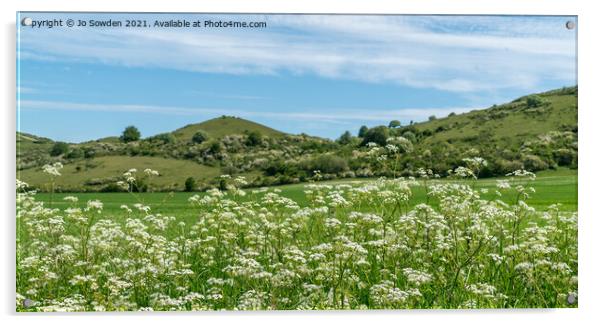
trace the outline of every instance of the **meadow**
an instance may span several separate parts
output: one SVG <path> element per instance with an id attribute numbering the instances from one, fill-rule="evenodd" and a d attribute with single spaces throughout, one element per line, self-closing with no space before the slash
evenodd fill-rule
<path id="1" fill-rule="evenodd" d="M 389 178 L 329 181 L 242 190 L 248 184 L 243 177 L 221 176 L 226 184 L 224 190 L 213 189 L 203 193 L 135 193 L 132 189 L 142 176 L 150 184 L 158 172 L 151 170 L 128 170 L 118 184 L 130 189 L 128 193 L 35 194 L 22 181 L 17 181 L 17 311 L 260 310 L 448 308 L 502 308 L 575 307 L 567 298 L 577 298 L 577 171 L 564 169 L 536 174 L 520 169 L 502 178 L 479 180 L 477 176 L 486 161 L 479 158 L 468 158 L 445 179 L 440 179 L 428 170 L 418 169 L 416 178 Z M 44 166 L 51 182 L 60 176 L 61 164 Z"/>
<path id="2" fill-rule="evenodd" d="M 135 197 L 130 193 L 56 193 L 52 194 L 43 192 L 36 195 L 38 201 L 43 202 L 48 206 L 63 209 L 70 207 L 70 203 L 63 198 L 69 196 L 78 197 L 80 201 L 85 201 L 98 199 L 104 203 L 104 214 L 121 213 L 120 205 L 127 204 L 134 200 L 144 204 L 152 205 L 155 212 L 177 216 L 179 220 L 194 221 L 198 215 L 190 207 L 189 198 L 195 195 L 202 195 L 206 193 L 172 192 L 150 192 L 138 193 Z M 540 211 L 545 211 L 551 204 L 558 204 L 561 211 L 577 211 L 577 170 L 562 168 L 557 170 L 544 171 L 537 173 L 537 179 L 531 184 L 537 193 L 530 199 L 529 205 Z M 270 187 L 281 190 L 280 195 L 295 201 L 302 207 L 307 207 L 308 202 L 304 192 L 306 184 L 292 184 Z M 481 195 L 485 199 L 493 199 L 497 181 L 503 178 L 494 178 L 478 179 L 473 186 L 478 189 L 486 189 L 492 191 Z M 371 182 L 378 179 L 344 179 L 340 180 L 324 181 L 319 184 L 333 185 L 342 184 L 361 184 Z M 413 199 L 409 202 L 412 206 L 426 201 L 426 192 L 424 187 L 416 187 L 413 191 Z M 473 181 L 437 179 L 430 182 L 450 183 L 470 183 Z M 509 204 L 515 197 L 510 193 L 502 193 L 502 197 L 496 197 Z M 254 189 L 245 189 L 248 193 Z"/>

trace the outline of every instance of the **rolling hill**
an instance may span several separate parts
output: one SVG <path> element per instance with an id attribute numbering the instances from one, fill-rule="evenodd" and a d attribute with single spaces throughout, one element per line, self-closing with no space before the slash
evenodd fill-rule
<path id="1" fill-rule="evenodd" d="M 186 140 L 190 140 L 195 133 L 202 130 L 208 133 L 210 137 L 217 138 L 221 138 L 225 136 L 238 134 L 240 135 L 252 132 L 258 132 L 263 135 L 271 137 L 282 136 L 285 134 L 284 133 L 251 121 L 236 117 L 221 116 L 217 118 L 211 119 L 201 123 L 191 124 L 176 130 L 171 133 L 179 139 Z"/>
<path id="2" fill-rule="evenodd" d="M 301 182 L 313 176 L 313 170 L 321 170 L 325 178 L 356 177 L 387 175 L 391 170 L 380 168 L 366 157 L 367 149 L 362 143 L 373 141 L 367 134 L 362 139 L 354 136 L 336 141 L 304 135 L 290 135 L 243 118 L 223 116 L 199 123 L 187 125 L 175 131 L 125 143 L 115 136 L 87 142 L 67 144 L 64 151 L 50 153 L 57 142 L 27 133 L 17 133 L 17 177 L 42 191 L 48 182 L 48 177 L 40 171 L 42 165 L 59 161 L 65 165 L 63 176 L 56 179 L 58 191 L 90 191 L 109 190 L 123 172 L 131 168 L 158 170 L 162 175 L 153 180 L 156 190 L 182 190 L 185 179 L 192 176 L 199 184 L 199 189 L 220 185 L 219 174 L 246 175 L 254 186 Z M 469 112 L 396 127 L 376 126 L 370 134 L 382 134 L 385 138 L 400 136 L 409 140 L 411 148 L 398 161 L 402 175 L 409 175 L 418 168 L 428 168 L 439 174 L 445 175 L 447 170 L 463 164 L 462 159 L 468 156 L 482 156 L 490 162 L 482 176 L 497 176 L 521 167 L 535 171 L 564 167 L 577 168 L 577 87 L 570 87 L 522 97 L 508 103 Z M 193 134 L 203 130 L 209 137 L 201 143 L 192 141 Z"/>

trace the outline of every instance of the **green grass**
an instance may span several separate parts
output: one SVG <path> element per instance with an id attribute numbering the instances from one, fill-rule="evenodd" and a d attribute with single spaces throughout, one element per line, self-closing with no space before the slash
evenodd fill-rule
<path id="1" fill-rule="evenodd" d="M 534 112 L 526 107 L 524 98 L 520 98 L 510 103 L 500 105 L 482 110 L 477 110 L 440 119 L 415 124 L 416 129 L 423 131 L 428 129 L 432 131 L 433 135 L 427 138 L 423 144 L 428 145 L 446 141 L 461 142 L 470 137 L 478 136 L 485 131 L 490 131 L 493 135 L 494 142 L 502 142 L 506 145 L 517 145 L 530 138 L 561 128 L 562 126 L 577 125 L 577 96 L 572 93 L 553 92 L 540 94 L 542 98 L 549 102 L 548 106 L 541 108 L 541 113 Z M 444 131 L 437 132 L 436 128 L 444 128 Z"/>
<path id="2" fill-rule="evenodd" d="M 155 170 L 161 170 L 161 175 L 153 178 L 152 184 L 159 187 L 173 187 L 182 188 L 186 178 L 192 176 L 199 180 L 208 180 L 220 174 L 219 168 L 210 167 L 187 160 L 179 160 L 154 157 L 106 156 L 67 165 L 61 170 L 62 176 L 56 179 L 56 186 L 64 189 L 75 188 L 80 188 L 87 181 L 95 179 L 104 179 L 108 182 L 114 183 L 118 180 L 112 177 L 118 177 L 126 171 L 132 168 L 136 168 L 140 172 L 147 168 Z M 17 177 L 21 180 L 33 185 L 40 186 L 44 184 L 48 185 L 48 175 L 44 174 L 38 167 L 34 169 L 29 169 L 18 172 Z M 78 165 L 81 169 L 78 171 Z"/>
<path id="3" fill-rule="evenodd" d="M 36 198 L 55 208 L 65 209 L 70 205 L 62 199 L 66 196 L 77 196 L 81 203 L 97 199 L 103 202 L 106 215 L 121 214 L 120 206 L 124 204 L 130 205 L 137 202 L 152 206 L 154 212 L 176 217 L 180 220 L 193 224 L 199 212 L 189 206 L 188 198 L 196 194 L 204 194 L 180 192 L 166 193 L 153 192 L 133 195 L 129 193 L 56 193 L 52 195 L 48 193 L 39 193 Z M 550 204 L 561 203 L 560 209 L 564 211 L 577 211 L 577 170 L 560 169 L 555 171 L 546 171 L 539 173 L 537 178 L 531 185 L 537 190 L 528 201 L 529 205 L 541 211 L 546 210 Z M 274 187 L 282 190 L 281 195 L 293 199 L 301 205 L 308 205 L 303 191 L 306 184 L 294 184 Z M 496 178 L 479 180 L 474 184 L 477 189 L 488 189 L 489 193 L 480 195 L 485 199 L 497 199 L 494 193 L 496 189 Z M 425 190 L 421 187 L 415 187 L 413 191 L 412 205 L 426 202 Z M 358 183 L 366 180 L 349 179 L 324 182 L 319 183 L 323 184 Z M 516 198 L 515 193 L 511 191 L 503 194 L 501 200 L 512 204 Z M 453 180 L 431 180 L 448 182 Z"/>
<path id="4" fill-rule="evenodd" d="M 246 132 L 250 132 L 257 131 L 263 135 L 268 136 L 282 136 L 284 133 L 278 131 L 268 127 L 245 119 L 234 117 L 218 117 L 201 123 L 188 125 L 173 132 L 176 137 L 183 140 L 190 140 L 197 131 L 202 130 L 208 133 L 211 138 L 220 138 L 227 135 L 238 134 L 242 134 Z"/>

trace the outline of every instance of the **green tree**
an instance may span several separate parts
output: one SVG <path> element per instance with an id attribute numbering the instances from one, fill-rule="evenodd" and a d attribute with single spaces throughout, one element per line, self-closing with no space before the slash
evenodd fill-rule
<path id="1" fill-rule="evenodd" d="M 345 131 L 337 140 L 337 142 L 343 145 L 349 144 L 352 140 L 352 136 L 350 132 L 349 131 Z"/>
<path id="2" fill-rule="evenodd" d="M 434 115 L 432 115 L 428 117 L 429 122 L 430 121 L 433 121 L 437 119 L 438 118 Z"/>
<path id="3" fill-rule="evenodd" d="M 69 151 L 69 146 L 67 143 L 63 142 L 56 142 L 52 147 L 50 151 L 50 155 L 53 156 L 57 156 L 65 154 Z"/>
<path id="4" fill-rule="evenodd" d="M 547 101 L 541 97 L 537 95 L 531 95 L 526 98 L 527 107 L 532 108 L 538 107 L 543 105 L 548 102 Z"/>
<path id="5" fill-rule="evenodd" d="M 398 120 L 391 120 L 388 127 L 391 128 L 397 128 L 401 126 L 401 122 Z"/>
<path id="6" fill-rule="evenodd" d="M 191 192 L 195 190 L 197 186 L 196 181 L 193 177 L 188 177 L 185 181 L 185 191 L 187 192 Z"/>
<path id="7" fill-rule="evenodd" d="M 362 126 L 361 126 L 358 133 L 358 137 L 363 138 L 368 130 L 368 127 L 364 125 Z"/>
<path id="8" fill-rule="evenodd" d="M 246 145 L 251 146 L 256 146 L 262 143 L 262 136 L 260 132 L 256 131 L 253 131 L 248 134 L 246 142 Z"/>
<path id="9" fill-rule="evenodd" d="M 389 130 L 387 127 L 383 126 L 378 126 L 368 130 L 363 138 L 363 140 L 362 145 L 366 145 L 367 143 L 372 142 L 376 143 L 382 146 L 386 145 L 386 141 L 389 136 Z"/>
<path id="10" fill-rule="evenodd" d="M 208 133 L 202 130 L 199 130 L 194 134 L 192 138 L 192 142 L 199 144 L 205 142 L 209 137 Z"/>
<path id="11" fill-rule="evenodd" d="M 141 135 L 138 129 L 134 126 L 130 126 L 126 127 L 122 134 L 120 138 L 120 140 L 127 143 L 128 142 L 136 141 L 140 139 Z"/>

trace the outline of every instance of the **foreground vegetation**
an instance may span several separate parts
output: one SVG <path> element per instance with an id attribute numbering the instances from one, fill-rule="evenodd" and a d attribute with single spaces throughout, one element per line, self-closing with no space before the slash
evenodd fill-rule
<path id="1" fill-rule="evenodd" d="M 463 164 L 448 174 L 458 181 L 442 181 L 428 169 L 417 169 L 415 178 L 393 178 L 334 184 L 315 183 L 304 186 L 304 200 L 287 198 L 278 188 L 241 190 L 247 183 L 243 177 L 222 176 L 220 187 L 189 197 L 189 208 L 197 216 L 181 221 L 174 212 L 160 213 L 135 191 L 139 178 L 151 183 L 159 172 L 145 169 L 143 178 L 136 169 L 126 172 L 118 183 L 132 197 L 116 211 L 106 212 L 103 202 L 93 199 L 81 201 L 75 196 L 60 197 L 69 204 L 69 208 L 49 208 L 22 182 L 17 182 L 17 311 L 193 310 L 238 309 L 325 309 L 571 307 L 566 301 L 568 295 L 577 296 L 577 215 L 553 204 L 540 212 L 528 204 L 537 191 L 533 186 L 535 174 L 521 169 L 495 181 L 495 186 L 481 187 L 476 177 L 488 163 L 477 157 L 464 159 Z M 53 183 L 60 174 L 60 164 L 43 168 Z M 394 153 L 387 160 L 397 161 Z"/>

